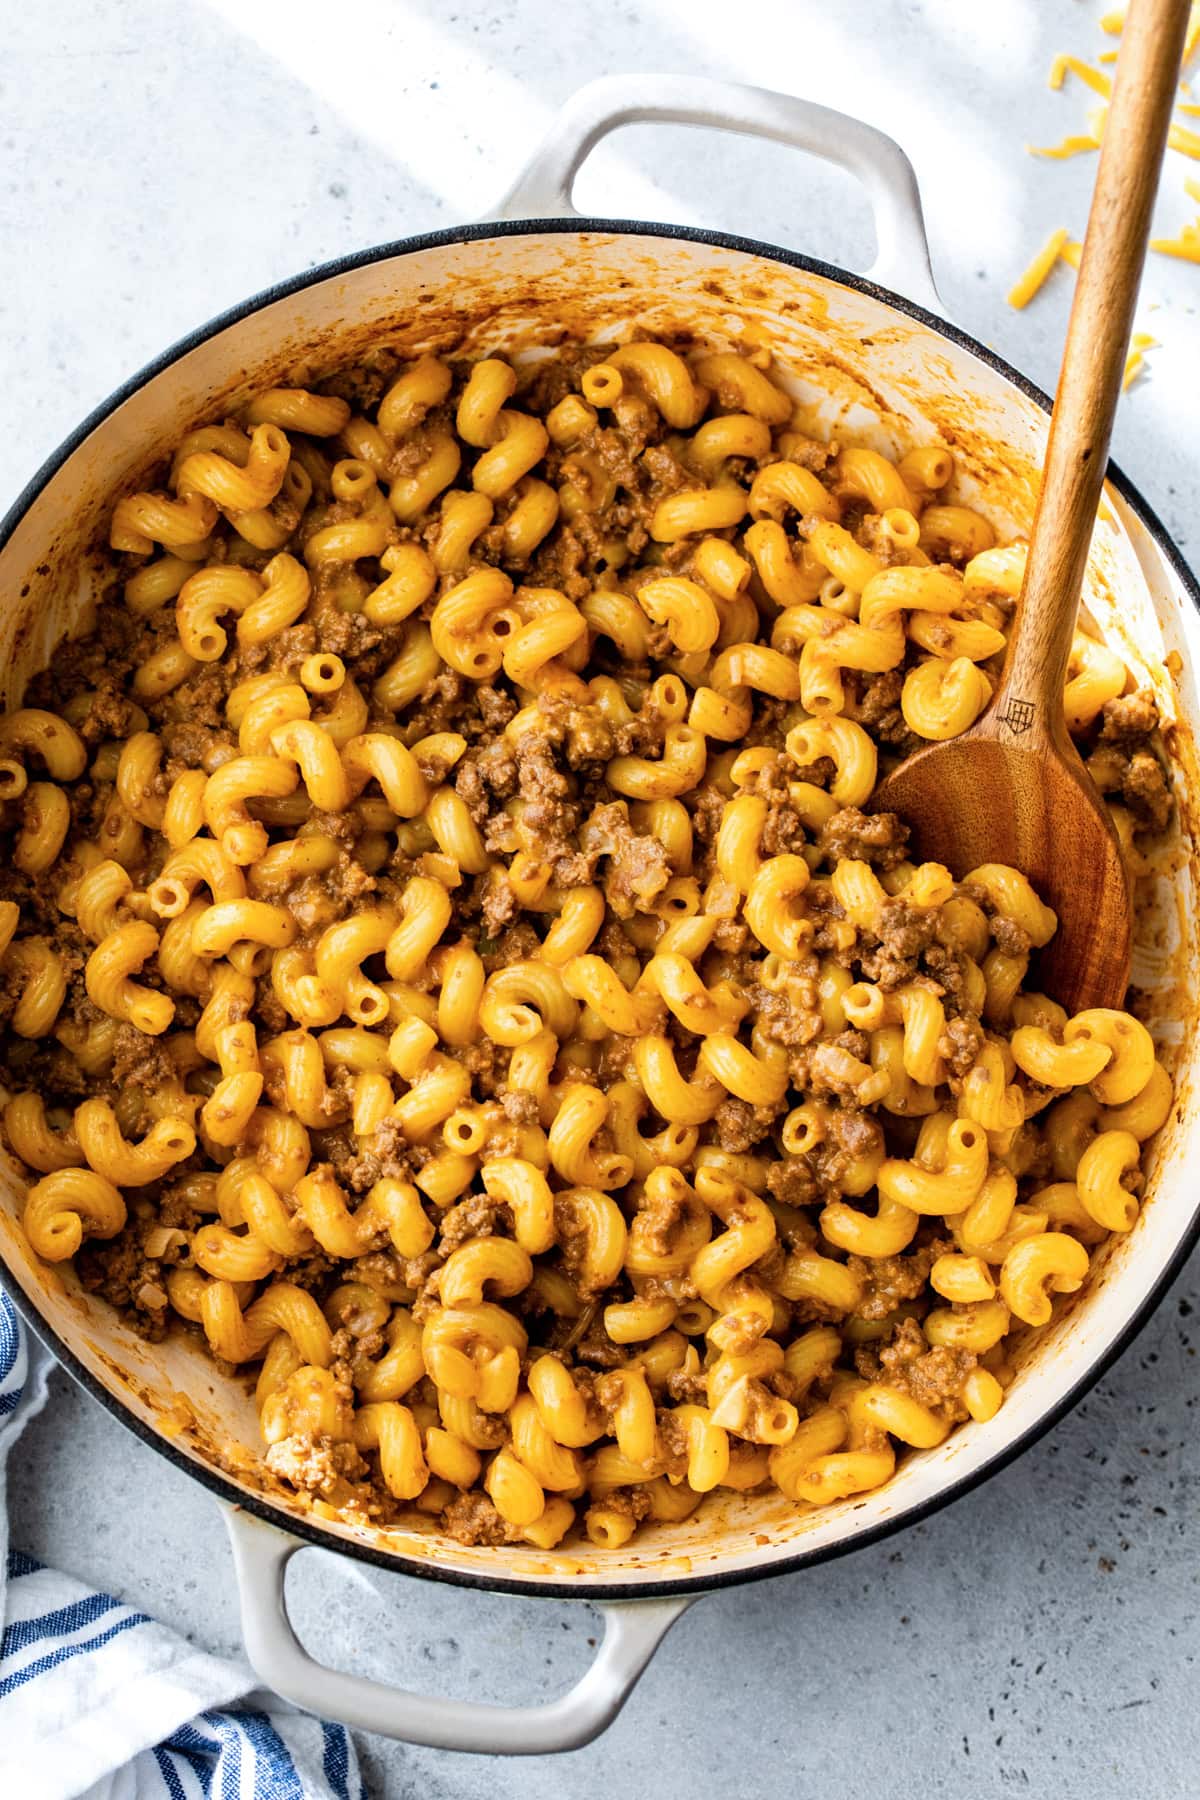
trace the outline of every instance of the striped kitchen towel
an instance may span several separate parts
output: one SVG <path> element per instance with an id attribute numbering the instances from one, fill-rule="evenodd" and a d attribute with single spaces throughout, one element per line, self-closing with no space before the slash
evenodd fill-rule
<path id="1" fill-rule="evenodd" d="M 45 1401 L 50 1358 L 22 1326 L 7 1295 L 0 1291 L 0 1620 L 0 1795 L 20 1800 L 201 1800 L 364 1800 L 353 1746 L 345 1729 L 295 1711 L 258 1689 L 249 1667 L 207 1654 L 136 1609 L 9 1549 L 4 1489 L 6 1457 L 24 1424 Z"/>

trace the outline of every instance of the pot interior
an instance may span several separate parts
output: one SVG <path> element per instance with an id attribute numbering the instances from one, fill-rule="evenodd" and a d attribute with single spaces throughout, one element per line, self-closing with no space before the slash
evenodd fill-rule
<path id="1" fill-rule="evenodd" d="M 985 512 L 1004 537 L 1029 531 L 1048 420 L 1042 406 L 981 354 L 828 273 L 670 232 L 519 228 L 379 255 L 270 300 L 175 352 L 84 434 L 27 506 L 1 552 L 0 662 L 6 702 L 12 706 L 65 632 L 87 628 L 99 590 L 108 513 L 116 493 L 133 488 L 189 427 L 227 412 L 256 388 L 323 375 L 385 342 L 402 350 L 536 356 L 574 336 L 608 341 L 630 327 L 746 348 L 769 344 L 814 436 L 844 435 L 894 455 L 934 441 L 952 448 L 957 468 L 953 496 Z M 1150 874 L 1139 881 L 1135 985 L 1144 991 L 1147 1021 L 1172 1060 L 1178 1103 L 1153 1152 L 1148 1200 L 1132 1233 L 1110 1243 L 1085 1293 L 1024 1345 L 1020 1372 L 996 1420 L 959 1429 L 940 1449 L 908 1456 L 885 1489 L 828 1508 L 801 1510 L 781 1494 L 713 1496 L 686 1522 L 649 1526 L 620 1551 L 463 1548 L 422 1524 L 380 1532 L 317 1521 L 263 1469 L 253 1403 L 185 1334 L 151 1347 L 80 1289 L 69 1267 L 40 1264 L 18 1226 L 25 1190 L 13 1162 L 0 1157 L 0 1255 L 49 1332 L 118 1407 L 196 1469 L 268 1504 L 282 1524 L 302 1520 L 339 1539 L 448 1573 L 538 1585 L 568 1582 L 584 1590 L 758 1571 L 892 1525 L 1003 1456 L 1065 1402 L 1098 1361 L 1113 1352 L 1172 1266 L 1198 1206 L 1184 1169 L 1194 1130 L 1195 1035 L 1188 996 L 1195 989 L 1200 935 L 1191 817 L 1200 792 L 1191 728 L 1199 716 L 1200 621 L 1183 577 L 1161 550 L 1134 506 L 1109 488 L 1094 541 L 1084 598 L 1098 627 L 1160 701 L 1178 800 L 1178 824 Z"/>

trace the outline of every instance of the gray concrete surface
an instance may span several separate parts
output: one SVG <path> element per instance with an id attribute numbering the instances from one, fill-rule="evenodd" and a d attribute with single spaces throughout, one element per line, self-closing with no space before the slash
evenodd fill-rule
<path id="1" fill-rule="evenodd" d="M 857 110 L 894 132 L 912 153 L 925 193 L 938 278 L 952 314 L 1046 386 L 1052 383 L 1071 288 L 1064 272 L 1023 316 L 1003 304 L 1012 277 L 1055 223 L 1082 230 L 1093 162 L 1035 163 L 1022 149 L 1079 128 L 1090 98 L 1045 88 L 1052 53 L 1101 49 L 1100 0 L 764 0 L 740 17 L 703 0 L 616 0 L 595 9 L 541 0 L 361 0 L 342 10 L 307 0 L 6 0 L 0 11 L 0 504 L 6 503 L 63 435 L 118 382 L 182 332 L 266 284 L 342 252 L 482 214 L 515 174 L 563 97 L 592 74 L 628 69 L 700 72 L 773 85 Z M 372 1793 L 435 1800 L 527 1800 L 604 1791 L 694 1800 L 730 1794 L 1133 1795 L 1155 1800 L 1200 1794 L 1196 1324 L 1200 1263 L 1194 1263 L 1139 1341 L 1083 1407 L 1004 1475 L 908 1535 L 825 1568 L 705 1599 L 677 1627 L 614 1729 L 569 1759 L 506 1765 L 360 1741 Z M 153 1611 L 215 1650 L 238 1640 L 231 1567 L 215 1505 L 59 1376 L 52 1404 L 23 1440 L 12 1482 L 14 1542 Z M 582 1671 L 598 1622 L 587 1609 L 505 1600 L 360 1571 L 319 1551 L 301 1557 L 292 1585 L 300 1628 L 327 1661 L 357 1655 L 380 1678 L 502 1701 L 549 1696 Z M 599 212 L 710 223 L 862 267 L 871 254 L 867 211 L 849 180 L 773 147 L 639 126 L 596 154 L 580 181 L 579 203 Z M 1156 259 L 1144 287 L 1143 324 L 1163 341 L 1117 424 L 1117 454 L 1187 551 L 1196 545 L 1200 270 Z M 1158 211 L 1166 233 L 1192 214 L 1181 181 L 1197 167 L 1173 156 Z"/>

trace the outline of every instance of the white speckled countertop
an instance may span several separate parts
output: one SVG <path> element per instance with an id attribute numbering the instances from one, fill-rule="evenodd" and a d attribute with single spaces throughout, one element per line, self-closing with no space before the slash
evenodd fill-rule
<path id="1" fill-rule="evenodd" d="M 861 112 L 905 143 L 922 181 L 938 279 L 951 314 L 1046 387 L 1052 384 L 1071 286 L 1064 270 L 1023 316 L 1003 304 L 1011 279 L 1055 224 L 1083 227 L 1093 162 L 1036 163 L 1021 148 L 1079 129 L 1090 97 L 1045 88 L 1053 53 L 1102 49 L 1099 0 L 757 0 L 743 33 L 706 0 L 618 0 L 594 9 L 535 0 L 361 0 L 341 11 L 306 0 L 10 0 L 0 50 L 0 511 L 76 422 L 132 371 L 185 331 L 269 283 L 339 254 L 482 214 L 515 174 L 565 95 L 596 73 L 643 69 L 701 73 L 772 85 Z M 371 1793 L 436 1800 L 653 1792 L 663 1800 L 772 1792 L 980 1797 L 1026 1792 L 1165 1800 L 1200 1793 L 1197 1361 L 1200 1262 L 1194 1261 L 1135 1345 L 1081 1408 L 1006 1473 L 910 1533 L 826 1567 L 707 1598 L 678 1624 L 613 1730 L 575 1757 L 505 1764 L 359 1740 Z M 213 1499 L 136 1441 L 61 1375 L 50 1406 L 22 1439 L 11 1480 L 14 1544 L 128 1598 L 218 1651 L 237 1646 L 236 1604 L 225 1535 Z M 377 1574 L 312 1550 L 299 1559 L 291 1585 L 299 1629 L 320 1656 L 408 1686 L 510 1701 L 548 1697 L 582 1672 L 598 1622 L 587 1609 L 501 1598 Z M 849 179 L 770 145 L 639 126 L 604 148 L 585 169 L 576 198 L 594 213 L 703 222 L 862 267 L 870 255 L 867 209 Z M 1118 420 L 1115 455 L 1195 558 L 1200 270 L 1156 258 L 1146 279 L 1142 322 L 1162 343 Z M 1172 156 L 1158 216 L 1167 235 L 1192 214 L 1181 185 L 1194 166 Z"/>

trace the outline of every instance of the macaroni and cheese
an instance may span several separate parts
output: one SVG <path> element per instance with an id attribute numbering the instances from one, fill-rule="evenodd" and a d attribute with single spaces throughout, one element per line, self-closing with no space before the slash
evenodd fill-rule
<path id="1" fill-rule="evenodd" d="M 897 457 L 808 437 L 769 358 L 635 341 L 526 361 L 375 358 L 310 390 L 276 387 L 187 434 L 153 482 L 118 499 L 111 521 L 113 573 L 90 622 L 0 723 L 0 801 L 11 847 L 0 881 L 6 1144 L 29 1172 L 24 1230 L 38 1257 L 65 1262 L 150 1337 L 186 1330 L 255 1386 L 268 1468 L 316 1509 L 384 1523 L 415 1507 L 463 1542 L 623 1545 L 644 1521 L 681 1519 L 712 1491 L 774 1485 L 799 1506 L 820 1505 L 879 1486 L 901 1456 L 996 1414 L 1012 1376 L 1012 1334 L 1040 1329 L 1084 1282 L 1098 1245 L 1137 1220 L 1143 1150 L 1172 1107 L 1171 1083 L 1133 1013 L 1067 1013 L 1038 988 L 1037 957 L 1058 923 L 1019 870 L 988 864 L 957 880 L 870 803 L 881 771 L 919 742 L 962 732 L 989 702 L 1024 557 L 955 493 L 952 451 L 932 442 Z M 1140 833 L 1162 830 L 1170 805 L 1151 700 L 1081 625 L 1065 691 L 1067 715 L 1136 868 Z"/>

